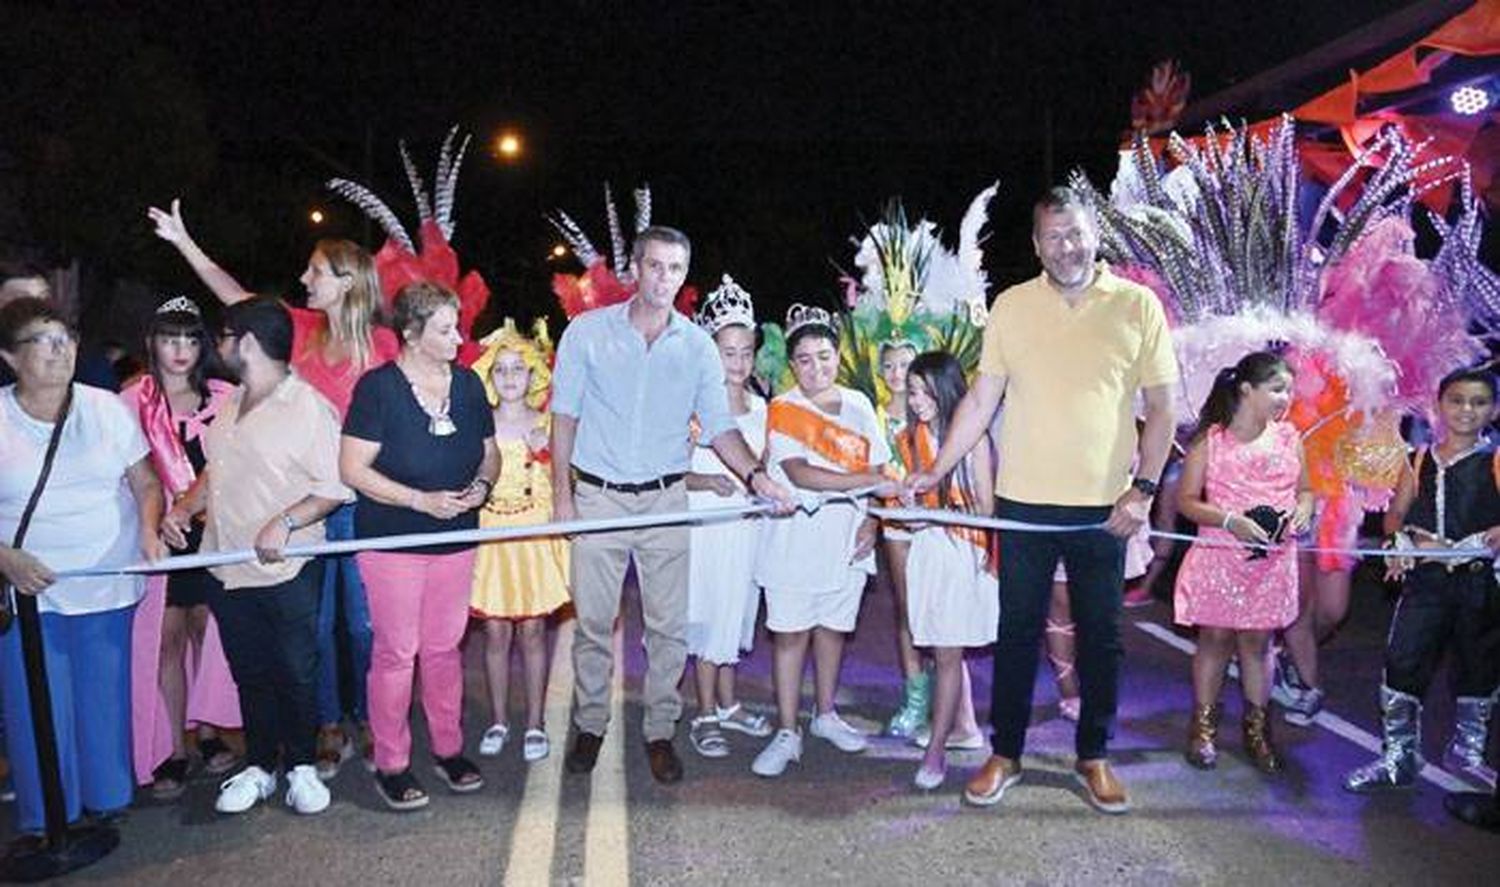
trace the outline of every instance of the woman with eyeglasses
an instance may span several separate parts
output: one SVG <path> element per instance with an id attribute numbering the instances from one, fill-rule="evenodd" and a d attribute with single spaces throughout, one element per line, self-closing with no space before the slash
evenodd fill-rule
<path id="1" fill-rule="evenodd" d="M 154 560 L 166 553 L 157 533 L 163 509 L 162 489 L 148 458 L 149 448 L 137 422 L 115 393 L 72 382 L 77 354 L 77 339 L 51 303 L 25 296 L 0 307 L 0 356 L 16 375 L 16 383 L 0 387 L 0 567 L 8 604 L 18 595 L 36 596 L 67 819 L 115 813 L 130 804 L 134 787 L 131 764 L 130 661 L 132 619 L 145 584 L 138 574 L 58 577 L 59 571 Z M 45 824 L 41 782 L 19 625 L 11 625 L 0 637 L 0 691 L 22 832 L 39 832 Z M 14 545 L 22 516 L 31 509 L 22 547 Z M 55 437 L 55 451 L 44 485 L 39 483 Z M 27 507 L 40 485 L 34 508 Z"/>
<path id="2" fill-rule="evenodd" d="M 356 382 L 367 371 L 395 359 L 401 348 L 398 337 L 380 322 L 381 288 L 372 257 L 361 246 L 346 240 L 324 239 L 317 241 L 301 279 L 308 295 L 305 309 L 288 305 L 295 326 L 291 368 L 334 405 L 342 419 L 347 413 Z M 327 559 L 318 625 L 319 651 L 318 707 L 320 722 L 317 767 L 320 778 L 331 779 L 353 750 L 340 725 L 346 713 L 358 725 L 360 750 L 368 768 L 374 765 L 365 688 L 372 642 L 368 601 L 352 555 Z M 157 235 L 174 246 L 205 285 L 227 306 L 252 296 L 196 244 L 187 231 L 178 200 L 173 199 L 170 212 L 154 207 L 147 210 Z M 341 608 L 352 668 L 352 699 L 341 700 L 335 637 L 336 614 Z M 328 541 L 354 539 L 355 505 L 346 505 L 325 519 Z"/>
<path id="3" fill-rule="evenodd" d="M 184 729 L 195 724 L 198 751 L 206 773 L 219 776 L 233 769 L 239 758 L 217 733 L 217 727 L 236 729 L 242 725 L 236 690 L 207 600 L 217 581 L 208 570 L 200 568 L 151 576 L 133 630 L 133 741 L 137 782 L 150 785 L 154 800 L 174 800 L 185 792 L 189 761 Z M 206 465 L 202 438 L 234 386 L 210 374 L 217 368 L 211 339 L 198 305 L 182 295 L 165 301 L 154 313 L 146 339 L 147 372 L 121 392 L 122 399 L 137 418 L 151 449 L 151 460 L 168 499 L 174 501 L 187 492 Z M 184 554 L 197 552 L 202 538 L 201 521 L 192 527 Z"/>

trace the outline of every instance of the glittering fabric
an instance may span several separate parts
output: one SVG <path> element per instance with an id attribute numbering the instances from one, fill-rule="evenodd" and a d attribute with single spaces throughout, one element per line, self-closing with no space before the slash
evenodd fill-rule
<path id="1" fill-rule="evenodd" d="M 1175 617 L 1178 624 L 1241 629 L 1272 629 L 1285 627 L 1296 619 L 1298 602 L 1296 557 L 1290 547 L 1270 553 L 1267 558 L 1248 560 L 1246 548 L 1194 544 L 1183 560 L 1175 588 Z M 1205 492 L 1208 503 L 1240 513 L 1261 504 L 1289 512 L 1294 509 L 1299 476 L 1298 431 L 1288 422 L 1274 422 L 1254 442 L 1242 443 L 1220 427 L 1209 431 Z M 1200 540 L 1233 540 L 1233 535 L 1217 527 L 1199 527 Z"/>

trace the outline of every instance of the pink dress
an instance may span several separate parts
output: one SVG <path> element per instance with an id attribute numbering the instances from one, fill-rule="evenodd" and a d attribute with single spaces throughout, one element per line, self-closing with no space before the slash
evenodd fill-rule
<path id="1" fill-rule="evenodd" d="M 1240 545 L 1221 547 L 1216 543 L 1237 541 L 1231 533 L 1217 527 L 1199 527 L 1199 539 L 1216 544 L 1194 544 L 1183 559 L 1175 587 L 1175 619 L 1178 624 L 1235 629 L 1282 629 L 1296 619 L 1298 606 L 1298 578 L 1294 546 L 1269 552 L 1265 558 L 1249 559 L 1250 550 Z M 1242 513 L 1261 504 L 1290 513 L 1295 507 L 1300 474 L 1299 433 L 1289 422 L 1274 422 L 1254 442 L 1242 443 L 1220 426 L 1210 430 L 1207 438 L 1206 501 L 1216 506 Z"/>

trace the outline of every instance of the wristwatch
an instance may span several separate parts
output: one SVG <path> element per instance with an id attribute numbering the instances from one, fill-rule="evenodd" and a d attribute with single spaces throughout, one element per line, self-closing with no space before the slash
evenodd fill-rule
<path id="1" fill-rule="evenodd" d="M 744 482 L 747 489 L 752 489 L 754 477 L 759 473 L 762 473 L 766 470 L 760 465 L 755 465 L 747 472 L 744 478 Z"/>
<path id="2" fill-rule="evenodd" d="M 288 513 L 282 513 L 280 516 L 281 522 L 288 532 L 289 534 L 298 528 L 295 519 Z"/>
<path id="3" fill-rule="evenodd" d="M 1139 491 L 1149 497 L 1153 497 L 1157 494 L 1159 487 L 1157 482 L 1144 477 L 1136 477 L 1131 482 L 1131 487 Z"/>

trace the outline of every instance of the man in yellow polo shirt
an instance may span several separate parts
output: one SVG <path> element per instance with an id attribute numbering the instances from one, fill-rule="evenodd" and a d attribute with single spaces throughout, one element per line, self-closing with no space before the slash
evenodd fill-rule
<path id="1" fill-rule="evenodd" d="M 994 663 L 992 757 L 966 788 L 965 800 L 982 807 L 998 803 L 1006 789 L 1021 778 L 1020 764 L 1053 574 L 1060 560 L 1066 568 L 1077 635 L 1082 708 L 1076 732 L 1077 777 L 1094 807 L 1108 813 L 1124 813 L 1129 799 L 1105 757 L 1116 710 L 1121 645 L 1119 637 L 1124 543 L 1146 520 L 1167 455 L 1175 422 L 1171 392 L 1178 371 L 1163 310 L 1151 291 L 1113 275 L 1097 257 L 1098 231 L 1093 209 L 1069 188 L 1053 188 L 1033 208 L 1033 243 L 1044 273 L 1002 292 L 992 304 L 977 379 L 961 404 L 932 471 L 911 476 L 907 486 L 917 493 L 932 488 L 981 440 L 1003 399 L 1006 405 L 1000 433 L 996 513 L 998 517 L 1049 525 L 1095 525 L 1093 529 L 1059 533 L 1002 532 L 1000 550 L 1001 625 Z M 1138 391 L 1144 401 L 1144 428 L 1137 434 L 1134 407 Z"/>

